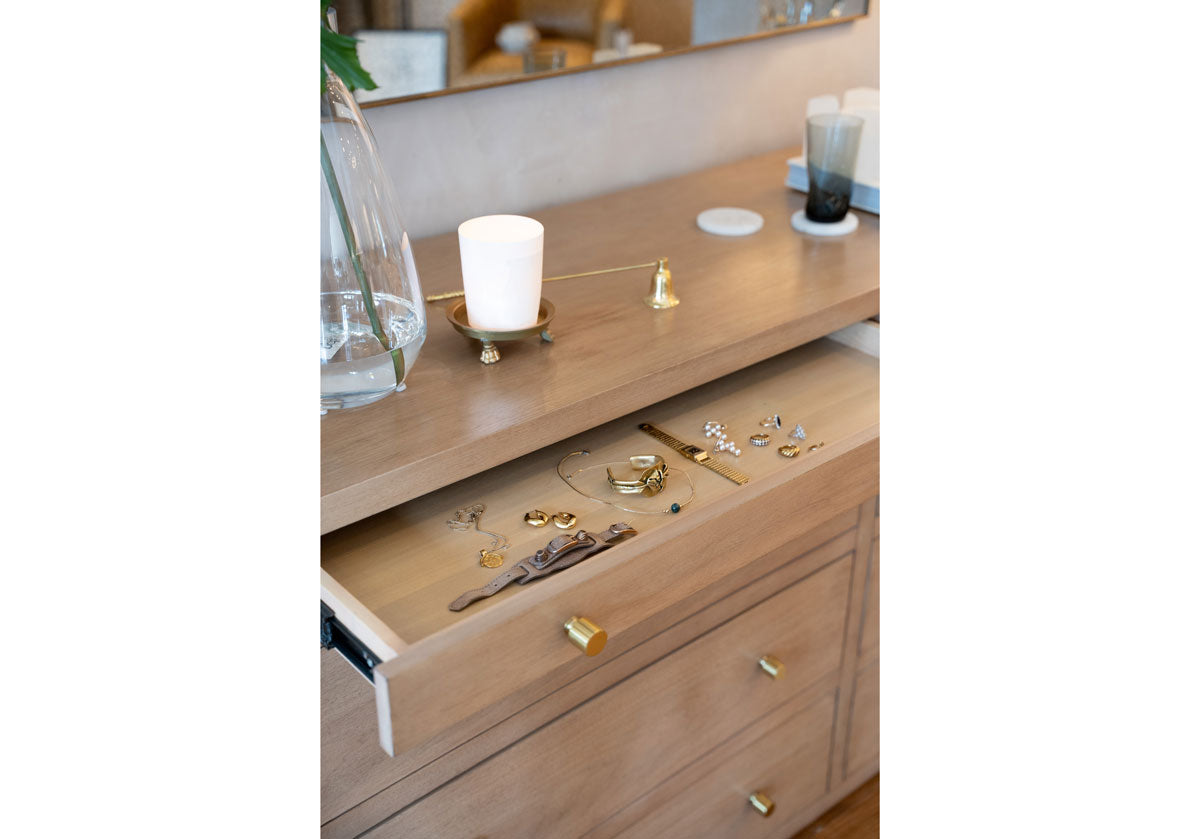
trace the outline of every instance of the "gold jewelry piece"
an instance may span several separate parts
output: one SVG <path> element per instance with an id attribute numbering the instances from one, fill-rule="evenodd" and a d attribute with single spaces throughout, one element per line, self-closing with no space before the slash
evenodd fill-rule
<path id="1" fill-rule="evenodd" d="M 553 521 L 556 527 L 563 529 L 569 529 L 575 526 L 578 518 L 572 513 L 560 511 L 553 516 Z"/>
<path id="2" fill-rule="evenodd" d="M 648 423 L 640 423 L 637 428 L 664 443 L 690 460 L 723 476 L 739 485 L 743 485 L 751 481 L 750 477 L 743 474 L 721 462 L 717 462 L 709 453 L 697 446 L 687 444 Z"/>
<path id="3" fill-rule="evenodd" d="M 672 470 L 672 475 L 682 475 L 688 483 L 690 492 L 688 498 L 683 501 L 670 504 L 666 509 L 658 510 L 643 510 L 626 507 L 607 499 L 590 495 L 572 484 L 571 477 L 585 470 L 581 469 L 569 474 L 564 474 L 563 465 L 569 458 L 579 455 L 590 455 L 589 450 L 581 450 L 569 453 L 561 459 L 556 469 L 560 478 L 577 493 L 591 500 L 602 502 L 622 511 L 640 514 L 668 514 L 677 513 L 694 499 L 695 495 L 694 485 L 690 476 L 687 472 L 681 469 Z"/>
<path id="4" fill-rule="evenodd" d="M 778 448 L 778 453 L 783 456 L 789 458 L 795 457 L 800 451 L 800 447 L 793 444 L 786 444 Z"/>
<path id="5" fill-rule="evenodd" d="M 810 452 L 814 451 L 825 445 L 824 441 L 821 441 L 820 443 L 810 446 L 808 450 Z"/>
<path id="6" fill-rule="evenodd" d="M 750 441 L 753 446 L 764 447 L 768 445 L 770 441 L 770 437 L 768 434 L 761 433 L 752 435 L 751 434 Z"/>
<path id="7" fill-rule="evenodd" d="M 524 515 L 524 520 L 528 525 L 539 528 L 544 526 L 549 523 L 550 517 L 544 512 L 536 509 L 528 512 Z"/>
<path id="8" fill-rule="evenodd" d="M 781 420 L 780 415 L 776 414 L 771 416 L 763 418 L 760 422 L 760 426 L 767 428 L 772 427 L 777 428 L 781 428 Z"/>
<path id="9" fill-rule="evenodd" d="M 493 538 L 493 543 L 489 548 L 480 550 L 480 564 L 484 567 L 498 567 L 503 561 L 502 553 L 510 547 L 508 539 L 503 535 L 484 530 L 478 525 L 485 509 L 485 505 L 477 504 L 469 507 L 457 509 L 452 520 L 447 520 L 446 524 L 452 529 L 460 531 L 470 530 L 473 524 L 475 530 Z"/>
<path id="10" fill-rule="evenodd" d="M 649 496 L 655 495 L 663 490 L 669 471 L 662 457 L 655 455 L 640 455 L 629 457 L 629 464 L 636 470 L 641 470 L 635 479 L 617 479 L 613 474 L 611 468 L 607 469 L 608 482 L 615 491 L 625 494 L 643 494 Z"/>
<path id="11" fill-rule="evenodd" d="M 480 551 L 480 566 L 488 568 L 496 568 L 503 564 L 503 555 L 484 549 Z"/>

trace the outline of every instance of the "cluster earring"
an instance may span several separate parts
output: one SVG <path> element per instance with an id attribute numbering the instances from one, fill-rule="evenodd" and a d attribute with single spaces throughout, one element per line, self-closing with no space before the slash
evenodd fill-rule
<path id="1" fill-rule="evenodd" d="M 727 452 L 739 457 L 741 453 L 740 448 L 737 448 L 733 441 L 728 438 L 726 425 L 715 421 L 710 421 L 705 423 L 704 430 L 706 438 L 715 438 L 715 443 L 713 449 L 716 452 Z"/>
<path id="2" fill-rule="evenodd" d="M 798 423 L 797 423 L 789 436 L 795 439 L 802 440 L 806 439 L 806 433 L 803 427 Z"/>

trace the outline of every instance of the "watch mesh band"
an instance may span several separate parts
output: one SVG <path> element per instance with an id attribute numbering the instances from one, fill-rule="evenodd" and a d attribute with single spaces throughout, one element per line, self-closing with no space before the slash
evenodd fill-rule
<path id="1" fill-rule="evenodd" d="M 702 459 L 688 457 L 694 462 L 740 485 L 748 483 L 751 478 L 716 460 L 704 452 L 706 456 Z M 638 428 L 653 437 L 659 440 L 678 452 L 683 453 L 685 449 L 696 448 L 679 440 L 654 426 L 647 423 L 640 423 Z"/>
<path id="2" fill-rule="evenodd" d="M 750 477 L 733 469 L 725 464 L 714 460 L 710 459 L 699 464 L 705 467 L 740 485 L 744 485 L 750 481 Z"/>
<path id="3" fill-rule="evenodd" d="M 654 426 L 647 423 L 641 423 L 638 428 L 651 436 L 663 442 L 676 451 L 680 451 L 688 445 L 670 435 Z"/>

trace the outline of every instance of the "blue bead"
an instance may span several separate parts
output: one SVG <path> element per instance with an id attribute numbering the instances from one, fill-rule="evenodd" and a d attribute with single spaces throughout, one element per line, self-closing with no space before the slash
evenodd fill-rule
<path id="1" fill-rule="evenodd" d="M 681 509 L 679 503 L 671 503 L 670 509 L 672 513 L 678 513 Z"/>

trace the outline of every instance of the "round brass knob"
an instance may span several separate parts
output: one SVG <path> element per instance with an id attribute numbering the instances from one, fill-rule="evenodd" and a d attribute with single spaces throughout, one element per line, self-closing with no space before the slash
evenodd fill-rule
<path id="1" fill-rule="evenodd" d="M 564 624 L 564 628 L 570 640 L 588 656 L 594 656 L 601 652 L 607 643 L 607 633 L 586 618 L 574 616 Z"/>
<path id="2" fill-rule="evenodd" d="M 771 678 L 776 680 L 784 678 L 786 674 L 786 667 L 778 658 L 768 654 L 759 659 L 759 665 Z"/>
<path id="3" fill-rule="evenodd" d="M 769 817 L 772 813 L 774 809 L 774 802 L 764 793 L 759 790 L 749 796 L 749 802 L 754 809 L 764 817 Z"/>

